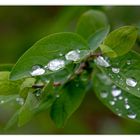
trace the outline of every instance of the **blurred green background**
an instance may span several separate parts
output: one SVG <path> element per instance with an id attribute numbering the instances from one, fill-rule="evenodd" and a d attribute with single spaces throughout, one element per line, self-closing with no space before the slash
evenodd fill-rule
<path id="1" fill-rule="evenodd" d="M 108 17 L 112 30 L 120 26 L 127 25 L 140 25 L 140 7 L 136 7 L 132 6 L 131 7 L 125 6 L 120 7 L 116 6 L 36 6 L 21 6 L 15 7 L 11 6 L 7 7 L 2 6 L 4 7 L 0 7 L 0 64 L 12 63 L 14 64 L 22 54 L 38 40 L 43 37 L 49 34 L 57 32 L 70 31 L 75 31 L 76 23 L 80 15 L 85 11 L 89 9 L 97 9 L 105 12 Z M 38 115 L 34 117 L 30 123 L 21 128 L 14 127 L 7 131 L 3 131 L 4 126 L 13 113 L 14 111 L 10 105 L 5 108 L 1 107 L 0 110 L 0 133 L 3 134 L 140 134 L 140 124 L 132 121 L 123 119 L 115 115 L 106 107 L 98 100 L 94 94 L 89 92 L 83 102 L 79 109 L 73 114 L 64 128 L 57 129 L 51 120 L 49 116 L 49 110 Z M 139 44 L 140 40 L 137 40 L 138 45 Z"/>

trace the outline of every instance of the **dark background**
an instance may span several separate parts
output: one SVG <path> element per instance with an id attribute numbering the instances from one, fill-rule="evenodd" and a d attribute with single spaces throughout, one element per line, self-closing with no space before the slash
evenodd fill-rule
<path id="1" fill-rule="evenodd" d="M 140 7 L 134 7 L 104 6 L 36 6 L 30 6 L 26 7 L 22 6 L 15 7 L 11 6 L 12 7 L 4 7 L 0 7 L 0 64 L 6 64 L 10 63 L 14 64 L 23 53 L 37 41 L 41 38 L 49 34 L 57 32 L 70 31 L 75 31 L 76 23 L 80 15 L 85 11 L 89 9 L 98 9 L 106 13 L 108 17 L 112 30 L 120 26 L 127 25 L 140 25 Z M 3 134 L 66 134 L 140 134 L 140 124 L 129 120 L 123 119 L 115 115 L 97 99 L 94 93 L 88 93 L 82 104 L 79 109 L 75 112 L 69 120 L 65 127 L 61 129 L 57 129 L 51 120 L 49 116 L 49 110 L 38 115 L 34 117 L 30 123 L 21 128 L 18 128 L 15 126 L 6 132 L 3 131 L 3 127 L 11 116 L 13 112 L 11 106 L 7 106 L 6 109 L 0 107 L 0 133 Z M 139 43 L 139 40 L 136 41 Z"/>

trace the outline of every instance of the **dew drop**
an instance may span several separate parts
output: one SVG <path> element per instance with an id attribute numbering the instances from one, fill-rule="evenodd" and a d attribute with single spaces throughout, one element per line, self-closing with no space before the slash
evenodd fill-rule
<path id="1" fill-rule="evenodd" d="M 56 98 L 59 98 L 61 96 L 58 94 L 56 94 Z"/>
<path id="2" fill-rule="evenodd" d="M 59 56 L 63 56 L 63 54 L 61 53 L 59 53 Z"/>
<path id="3" fill-rule="evenodd" d="M 120 113 L 118 113 L 118 116 L 122 116 L 122 114 Z"/>
<path id="4" fill-rule="evenodd" d="M 31 76 L 37 76 L 42 75 L 46 72 L 45 71 L 41 66 L 37 65 L 36 65 L 32 67 L 32 71 L 30 72 Z"/>
<path id="5" fill-rule="evenodd" d="M 119 68 L 114 68 L 113 66 L 112 71 L 112 72 L 117 74 L 118 72 L 119 74 L 120 70 Z"/>
<path id="6" fill-rule="evenodd" d="M 117 98 L 112 99 L 115 101 L 117 101 Z"/>
<path id="7" fill-rule="evenodd" d="M 60 59 L 55 59 L 51 61 L 47 64 L 48 65 L 44 67 L 52 71 L 56 71 L 62 68 L 64 68 L 65 64 L 65 61 Z"/>
<path id="8" fill-rule="evenodd" d="M 133 113 L 131 113 L 127 115 L 129 117 L 127 118 L 134 119 L 135 119 L 137 115 L 136 114 L 132 112 Z"/>
<path id="9" fill-rule="evenodd" d="M 115 89 L 116 87 L 116 85 L 113 85 L 112 88 Z"/>
<path id="10" fill-rule="evenodd" d="M 105 67 L 109 67 L 111 65 L 101 56 L 99 56 L 95 59 L 95 63 L 98 65 Z"/>
<path id="11" fill-rule="evenodd" d="M 115 105 L 115 101 L 109 101 L 110 105 Z"/>
<path id="12" fill-rule="evenodd" d="M 126 104 L 125 103 L 125 108 L 128 109 L 130 109 L 130 105 Z"/>
<path id="13" fill-rule="evenodd" d="M 127 64 L 130 65 L 131 63 L 131 61 L 129 60 L 127 60 Z"/>
<path id="14" fill-rule="evenodd" d="M 80 59 L 80 53 L 79 55 L 80 51 L 81 50 L 73 50 L 69 52 L 65 55 L 66 60 L 72 61 L 76 61 Z"/>
<path id="15" fill-rule="evenodd" d="M 118 99 L 121 100 L 123 99 L 123 96 L 119 96 Z"/>
<path id="16" fill-rule="evenodd" d="M 128 103 L 128 98 L 126 98 L 124 99 L 125 103 Z"/>
<path id="17" fill-rule="evenodd" d="M 111 94 L 115 97 L 120 95 L 122 91 L 119 89 L 113 89 L 111 92 Z"/>
<path id="18" fill-rule="evenodd" d="M 107 98 L 108 94 L 108 93 L 104 91 L 100 93 L 100 96 L 103 98 Z"/>
<path id="19" fill-rule="evenodd" d="M 127 78 L 126 80 L 126 84 L 131 87 L 135 87 L 137 85 L 137 81 L 133 78 Z"/>

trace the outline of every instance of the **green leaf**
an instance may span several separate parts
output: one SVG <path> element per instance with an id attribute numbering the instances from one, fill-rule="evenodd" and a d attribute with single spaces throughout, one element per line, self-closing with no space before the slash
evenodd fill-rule
<path id="1" fill-rule="evenodd" d="M 83 50 L 88 49 L 88 45 L 85 40 L 75 33 L 57 33 L 48 36 L 40 40 L 36 43 L 27 51 L 21 57 L 13 69 L 11 73 L 10 78 L 11 80 L 15 80 L 20 79 L 25 77 L 29 77 L 31 76 L 30 73 L 32 71 L 32 67 L 35 65 L 39 65 L 46 66 L 48 63 L 49 62 L 54 59 L 64 59 L 64 56 L 60 56 L 60 54 L 64 55 L 70 51 L 73 50 L 78 50 L 76 49 Z M 46 71 L 45 75 L 47 73 Z"/>
<path id="2" fill-rule="evenodd" d="M 137 37 L 138 31 L 138 29 L 136 27 L 132 26 L 123 26 L 125 27 L 121 27 L 113 31 L 108 35 L 104 41 L 103 45 L 101 47 L 102 52 L 106 55 L 110 57 L 117 57 L 125 54 L 131 50 L 135 43 Z M 112 52 L 116 54 L 117 55 L 111 55 L 113 54 L 109 51 L 112 50 Z M 108 49 L 109 48 L 111 49 Z"/>
<path id="3" fill-rule="evenodd" d="M 110 79 L 104 74 L 99 73 L 94 77 L 93 82 L 93 84 L 94 90 L 98 98 L 111 110 L 116 114 L 124 118 L 133 120 L 138 121 L 140 122 L 140 105 L 139 107 L 140 98 L 136 97 L 133 95 L 123 90 L 116 86 L 111 82 L 110 84 L 105 81 L 110 81 Z"/>
<path id="4" fill-rule="evenodd" d="M 103 28 L 101 29 L 96 32 L 92 35 L 90 36 L 88 40 L 89 44 L 91 50 L 95 51 L 103 41 L 109 32 L 110 29 L 109 26 L 105 28 Z"/>
<path id="5" fill-rule="evenodd" d="M 109 76 L 112 81 L 118 86 L 124 90 L 136 96 L 140 97 L 140 55 L 138 53 L 134 52 L 130 52 L 122 56 L 108 60 L 111 62 L 109 62 L 111 66 L 106 68 L 104 67 L 100 67 L 101 70 L 105 72 L 107 76 Z M 132 86 L 129 86 L 127 83 L 126 85 L 127 80 L 131 85 L 132 84 Z M 134 79 L 134 81 L 132 80 L 129 80 L 129 78 Z M 133 82 L 131 83 L 130 83 L 131 81 Z"/>
<path id="6" fill-rule="evenodd" d="M 30 92 L 29 92 L 26 100 L 25 103 L 21 108 L 19 112 L 18 122 L 18 126 L 20 127 L 27 123 L 29 120 L 30 122 L 30 119 L 34 116 L 36 108 L 39 106 L 39 102 L 35 96 L 35 95 Z"/>
<path id="7" fill-rule="evenodd" d="M 76 81 L 71 81 L 66 84 L 60 91 L 59 94 L 60 92 L 60 97 L 56 99 L 56 100 L 52 106 L 51 109 L 51 117 L 52 119 L 55 123 L 57 127 L 61 127 L 65 124 L 67 120 L 77 109 L 80 105 L 85 95 L 86 91 L 85 87 L 85 83 L 78 80 Z"/>
<path id="8" fill-rule="evenodd" d="M 0 71 L 0 95 L 4 95 L 17 94 L 19 93 L 20 85 L 22 83 L 21 79 L 20 81 L 10 81 L 9 78 L 10 72 L 6 71 L 2 71 L 1 73 Z"/>
<path id="9" fill-rule="evenodd" d="M 90 10 L 86 12 L 85 12 L 80 18 L 77 25 L 77 33 L 84 37 L 86 39 L 91 35 L 95 33 L 98 30 L 107 26 L 108 25 L 108 21 L 106 16 L 103 12 L 95 10 Z"/>
<path id="10" fill-rule="evenodd" d="M 17 123 L 18 121 L 19 110 L 17 110 L 10 119 L 7 123 L 4 129 L 5 130 L 6 130 L 10 129 L 13 125 Z"/>

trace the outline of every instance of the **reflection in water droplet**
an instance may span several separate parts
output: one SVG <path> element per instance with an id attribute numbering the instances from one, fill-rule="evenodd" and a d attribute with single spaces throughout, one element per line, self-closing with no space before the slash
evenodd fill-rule
<path id="1" fill-rule="evenodd" d="M 41 66 L 37 65 L 35 65 L 34 67 L 33 65 L 31 72 L 30 71 L 31 76 L 37 76 L 42 75 L 46 72 L 45 71 Z"/>
<path id="2" fill-rule="evenodd" d="M 60 59 L 55 59 L 51 61 L 47 64 L 48 65 L 44 67 L 52 71 L 56 71 L 62 68 L 64 68 L 65 64 L 65 61 Z"/>
<path id="3" fill-rule="evenodd" d="M 99 56 L 95 59 L 95 63 L 98 65 L 105 67 L 109 67 L 111 65 L 101 56 Z"/>
<path id="4" fill-rule="evenodd" d="M 111 92 L 114 97 L 115 97 L 120 95 L 122 91 L 119 89 L 113 89 Z"/>
<path id="5" fill-rule="evenodd" d="M 80 53 L 79 55 L 80 51 L 80 50 L 73 50 L 69 52 L 65 55 L 66 60 L 75 61 L 79 60 L 80 58 Z"/>
<path id="6" fill-rule="evenodd" d="M 115 105 L 115 101 L 109 101 L 110 105 Z"/>
<path id="7" fill-rule="evenodd" d="M 113 66 L 112 71 L 112 72 L 117 74 L 118 72 L 119 74 L 120 70 L 119 68 L 114 68 Z"/>
<path id="8" fill-rule="evenodd" d="M 119 96 L 118 99 L 121 100 L 123 99 L 123 96 Z"/>
<path id="9" fill-rule="evenodd" d="M 129 117 L 127 118 L 134 119 L 135 119 L 137 115 L 134 113 L 132 112 L 127 115 Z"/>
<path id="10" fill-rule="evenodd" d="M 131 87 L 135 87 L 137 85 L 137 81 L 133 78 L 127 78 L 126 80 L 126 84 Z"/>
<path id="11" fill-rule="evenodd" d="M 104 91 L 100 93 L 100 96 L 103 98 L 107 98 L 108 94 L 108 93 Z"/>

